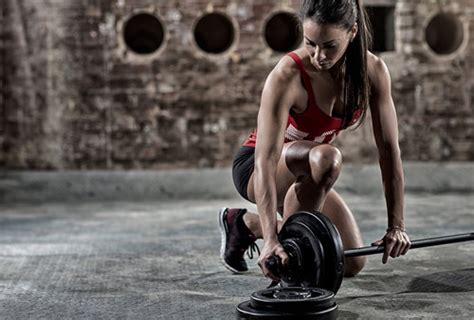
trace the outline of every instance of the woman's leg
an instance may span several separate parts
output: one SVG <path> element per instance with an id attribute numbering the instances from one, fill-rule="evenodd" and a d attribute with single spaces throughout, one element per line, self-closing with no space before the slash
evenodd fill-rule
<path id="1" fill-rule="evenodd" d="M 262 239 L 263 235 L 260 223 L 260 219 L 258 214 L 247 211 L 243 217 L 244 222 L 247 227 L 250 229 L 257 239 Z M 280 230 L 282 225 L 282 221 L 277 221 L 278 226 L 278 230 Z M 284 212 L 282 208 L 281 211 L 279 210 L 280 215 L 283 216 L 282 212 Z"/>
<path id="2" fill-rule="evenodd" d="M 327 193 L 335 182 L 339 173 L 341 158 L 339 151 L 335 148 L 329 145 L 323 145 L 309 141 L 298 141 L 285 144 L 277 166 L 276 179 L 277 199 L 279 208 L 279 212 L 283 217 L 283 222 L 294 213 L 303 210 L 313 210 L 321 207 Z M 245 224 L 258 239 L 263 237 L 258 214 L 248 212 L 243 217 Z M 252 172 L 247 188 L 247 193 L 249 200 L 255 203 L 254 186 L 254 175 Z M 279 223 L 279 230 L 282 224 L 282 223 Z"/>
<path id="3" fill-rule="evenodd" d="M 304 210 L 308 211 L 317 210 L 321 211 L 331 219 L 338 229 L 345 249 L 363 246 L 361 235 L 352 213 L 343 200 L 332 188 L 338 177 L 341 169 L 342 158 L 339 150 L 330 145 L 322 145 L 308 141 L 300 141 L 286 144 L 283 149 L 282 156 L 278 164 L 276 177 L 277 189 L 277 197 L 279 206 L 283 206 L 283 222 L 294 213 Z M 362 269 L 366 261 L 366 257 L 346 258 L 345 276 L 354 276 Z M 262 233 L 258 214 L 251 213 L 243 215 L 244 222 L 257 237 L 262 238 Z M 250 201 L 255 202 L 252 173 L 247 190 Z"/>
<path id="4" fill-rule="evenodd" d="M 344 250 L 361 247 L 363 246 L 362 236 L 356 221 L 351 211 L 342 198 L 333 188 L 327 195 L 322 211 L 335 225 L 340 234 L 342 241 Z M 349 277 L 354 276 L 362 270 L 367 260 L 365 256 L 360 257 L 345 258 L 345 276 Z"/>
<path id="5" fill-rule="evenodd" d="M 284 221 L 294 213 L 300 211 L 306 211 L 321 210 L 327 195 L 336 181 L 340 173 L 342 162 L 342 156 L 338 149 L 330 145 L 321 145 L 311 142 L 296 143 L 288 147 L 285 157 L 286 162 L 289 169 L 297 179 L 294 182 L 288 189 L 285 195 L 284 202 Z"/>

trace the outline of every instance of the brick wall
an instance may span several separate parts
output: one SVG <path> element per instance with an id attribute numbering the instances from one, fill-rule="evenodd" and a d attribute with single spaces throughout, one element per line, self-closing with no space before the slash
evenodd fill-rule
<path id="1" fill-rule="evenodd" d="M 474 4 L 471 0 L 443 1 L 438 2 L 405 0 L 398 3 L 399 18 L 398 27 L 400 33 L 398 46 L 400 53 L 399 64 L 392 62 L 392 70 L 401 67 L 401 72 L 395 72 L 394 84 L 395 98 L 398 103 L 401 123 L 401 148 L 407 156 L 419 160 L 456 160 L 465 161 L 474 159 L 474 55 Z M 429 50 L 425 40 L 425 29 L 431 17 L 440 12 L 441 7 L 443 12 L 451 14 L 464 23 L 465 30 L 463 31 L 465 40 L 459 51 L 445 57 L 434 54 Z M 453 30 L 450 36 L 457 37 Z"/>
<path id="2" fill-rule="evenodd" d="M 3 0 L 0 45 L 4 59 L 1 70 L 3 79 L 0 130 L 0 143 L 3 143 L 0 164 L 3 169 L 106 169 L 208 167 L 229 165 L 233 153 L 256 123 L 260 94 L 266 76 L 282 55 L 269 49 L 262 39 L 263 22 L 270 13 L 285 8 L 297 8 L 300 1 L 213 1 L 213 8 L 206 1 L 104 0 L 73 1 L 51 0 Z M 458 0 L 450 9 L 459 11 L 463 19 L 470 23 L 469 43 L 466 49 L 451 60 L 443 60 L 430 54 L 424 45 L 422 22 L 439 7 L 428 1 L 407 1 L 398 1 L 396 15 L 397 51 L 382 54 L 389 66 L 393 79 L 393 94 L 399 115 L 401 147 L 405 160 L 474 160 L 473 148 L 472 73 L 474 45 L 473 5 L 467 0 Z M 238 26 L 238 45 L 227 53 L 216 56 L 205 55 L 194 45 L 192 28 L 196 20 L 207 10 L 227 13 Z M 160 18 L 168 32 L 164 46 L 156 55 L 144 57 L 127 50 L 122 37 L 123 24 L 136 11 L 153 13 Z M 366 162 L 377 161 L 369 120 L 365 125 L 356 131 L 341 135 L 338 143 L 347 161 Z"/>
<path id="3" fill-rule="evenodd" d="M 4 103 L 3 99 L 4 85 L 4 39 L 3 25 L 4 7 L 3 2 L 0 5 L 0 167 L 5 167 L 4 154 L 3 149 L 4 151 L 4 142 L 5 136 L 4 123 L 3 118 L 4 120 Z"/>

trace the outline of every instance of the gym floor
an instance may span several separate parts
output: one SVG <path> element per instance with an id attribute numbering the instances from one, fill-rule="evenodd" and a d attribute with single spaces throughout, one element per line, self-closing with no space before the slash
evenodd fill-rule
<path id="1" fill-rule="evenodd" d="M 234 319 L 236 305 L 248 298 L 252 292 L 267 287 L 270 281 L 263 278 L 254 259 L 249 262 L 250 271 L 244 275 L 233 275 L 222 266 L 219 259 L 220 236 L 217 225 L 217 212 L 222 206 L 255 208 L 239 198 L 224 200 L 146 201 L 62 201 L 34 203 L 3 201 L 0 205 L 0 307 L 2 319 L 66 319 L 75 318 L 116 319 Z M 404 257 L 381 264 L 381 255 L 371 256 L 365 269 L 356 278 L 346 278 L 336 296 L 341 319 L 396 318 L 445 318 L 466 319 L 474 317 L 474 246 L 473 242 L 412 250 Z M 406 194 L 406 214 L 407 228 L 412 239 L 473 231 L 474 222 L 474 198 L 472 193 L 452 193 L 434 194 L 417 192 Z M 386 222 L 384 199 L 378 195 L 359 195 L 344 191 L 342 195 L 353 210 L 361 228 L 366 246 L 382 236 Z"/>

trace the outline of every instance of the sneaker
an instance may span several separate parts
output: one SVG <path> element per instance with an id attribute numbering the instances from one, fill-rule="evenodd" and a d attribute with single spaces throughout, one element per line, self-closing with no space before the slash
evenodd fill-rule
<path id="1" fill-rule="evenodd" d="M 244 258 L 244 254 L 246 250 L 250 259 L 253 259 L 253 254 L 256 250 L 260 254 L 259 249 L 255 242 L 256 238 L 248 229 L 243 231 L 239 229 L 236 223 L 241 216 L 248 211 L 245 209 L 236 209 L 222 208 L 219 213 L 219 224 L 221 235 L 221 245 L 220 256 L 222 262 L 226 268 L 235 273 L 242 273 L 248 271 L 247 263 Z"/>

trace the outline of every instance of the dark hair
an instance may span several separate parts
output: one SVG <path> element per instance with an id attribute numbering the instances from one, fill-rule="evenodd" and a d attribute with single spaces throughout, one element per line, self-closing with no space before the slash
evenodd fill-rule
<path id="1" fill-rule="evenodd" d="M 343 127 L 346 128 L 349 124 L 351 120 L 353 112 L 357 109 L 362 109 L 362 115 L 359 122 L 359 126 L 365 117 L 369 102 L 370 86 L 367 67 L 367 52 L 370 48 L 372 39 L 369 21 L 361 0 L 303 0 L 301 8 L 301 20 L 310 19 L 319 24 L 326 25 L 334 25 L 343 29 L 350 30 L 357 21 L 358 27 L 358 33 L 347 49 L 345 55 L 344 101 L 344 116 Z"/>

